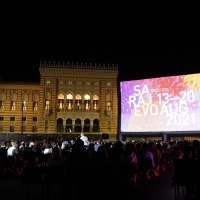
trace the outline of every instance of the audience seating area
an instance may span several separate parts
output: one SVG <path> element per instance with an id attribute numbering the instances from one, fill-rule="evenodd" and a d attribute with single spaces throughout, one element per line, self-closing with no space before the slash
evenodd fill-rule
<path id="1" fill-rule="evenodd" d="M 32 185 L 36 184 L 41 188 L 40 193 L 41 199 L 46 198 L 51 199 L 54 190 L 57 186 L 60 192 L 72 199 L 92 199 L 96 193 L 101 194 L 95 199 L 110 198 L 111 200 L 114 191 L 122 189 L 126 187 L 130 188 L 134 190 L 138 188 L 147 186 L 169 171 L 173 173 L 172 182 L 170 187 L 174 187 L 175 195 L 175 199 L 199 199 L 200 175 L 200 141 L 194 141 L 190 143 L 185 141 L 171 142 L 162 142 L 158 145 L 156 141 L 143 142 L 139 141 L 135 142 L 129 141 L 119 141 L 115 142 L 103 141 L 95 148 L 97 142 L 91 140 L 88 146 L 84 146 L 83 140 L 78 139 L 75 141 L 51 141 L 47 142 L 31 141 L 22 142 L 16 141 L 1 141 L 0 156 L 0 179 L 15 178 L 21 178 L 22 182 L 20 195 L 20 199 L 23 199 L 24 195 L 29 199 L 29 191 Z M 8 148 L 13 148 L 13 160 L 11 163 L 7 158 Z"/>

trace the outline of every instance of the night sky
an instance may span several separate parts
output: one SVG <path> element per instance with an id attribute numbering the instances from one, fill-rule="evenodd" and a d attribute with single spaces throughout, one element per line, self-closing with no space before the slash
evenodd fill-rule
<path id="1" fill-rule="evenodd" d="M 28 81 L 39 81 L 39 65 L 40 61 L 83 62 L 92 63 L 119 64 L 119 80 L 126 80 L 165 76 L 200 72 L 200 47 L 198 30 L 200 25 L 200 10 L 199 1 L 178 1 L 174 0 L 160 1 L 146 1 L 142 0 L 120 1 L 113 0 L 101 1 L 94 1 L 90 0 L 78 1 L 73 0 L 67 1 L 56 1 L 53 3 L 40 3 L 43 1 L 13 1 L 3 0 L 0 6 L 1 17 L 0 58 L 0 74 L 1 80 Z"/>

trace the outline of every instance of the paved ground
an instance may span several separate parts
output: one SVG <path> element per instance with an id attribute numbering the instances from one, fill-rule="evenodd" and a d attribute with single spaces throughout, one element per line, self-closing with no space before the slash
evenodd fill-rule
<path id="1" fill-rule="evenodd" d="M 141 182 L 140 187 L 136 188 L 136 189 L 132 187 L 130 188 L 126 187 L 120 188 L 115 188 L 111 191 L 112 195 L 111 199 L 123 199 L 146 200 L 171 200 L 175 199 L 174 190 L 175 189 L 171 187 L 171 177 L 173 173 L 172 171 L 165 174 L 163 174 L 155 180 L 149 181 L 147 185 L 146 185 L 142 183 Z M 21 178 L 11 178 L 7 180 L 1 180 L 0 183 L 0 198 L 3 199 L 16 199 L 14 200 L 20 199 L 21 185 Z M 29 190 L 29 196 L 27 199 L 26 187 L 24 187 L 23 193 L 21 197 L 23 197 L 21 199 L 33 200 L 40 199 L 41 199 L 42 189 L 42 185 L 30 185 Z M 63 195 L 59 186 L 56 186 L 50 189 L 51 193 L 49 197 L 45 197 L 42 199 L 61 199 L 59 198 L 66 199 L 70 199 L 68 194 L 67 191 Z M 75 199 L 74 194 L 72 198 L 73 199 Z M 182 193 L 181 196 L 180 200 L 182 200 Z"/>

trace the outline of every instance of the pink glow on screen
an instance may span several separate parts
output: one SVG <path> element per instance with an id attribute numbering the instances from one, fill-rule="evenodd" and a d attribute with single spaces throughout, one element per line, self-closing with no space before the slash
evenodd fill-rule
<path id="1" fill-rule="evenodd" d="M 121 104 L 121 132 L 143 132 L 156 131 L 154 132 L 163 131 L 196 131 L 200 130 L 200 73 L 194 74 L 175 76 L 156 78 L 130 81 L 120 82 Z"/>

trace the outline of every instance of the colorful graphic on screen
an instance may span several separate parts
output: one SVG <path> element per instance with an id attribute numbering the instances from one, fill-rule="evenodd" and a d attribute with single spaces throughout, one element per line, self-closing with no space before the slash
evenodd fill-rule
<path id="1" fill-rule="evenodd" d="M 147 132 L 170 131 L 195 131 L 200 130 L 200 73 L 198 74 L 194 74 L 156 78 L 149 79 L 120 82 L 121 102 L 121 132 Z"/>

